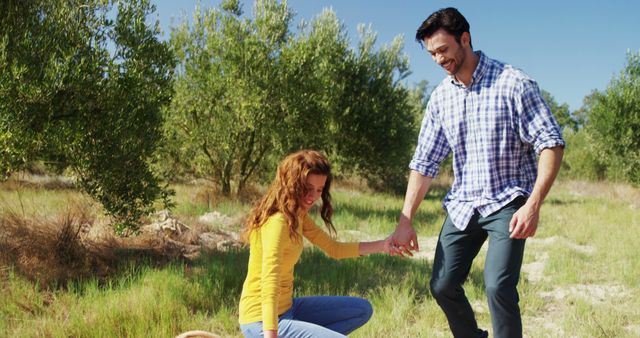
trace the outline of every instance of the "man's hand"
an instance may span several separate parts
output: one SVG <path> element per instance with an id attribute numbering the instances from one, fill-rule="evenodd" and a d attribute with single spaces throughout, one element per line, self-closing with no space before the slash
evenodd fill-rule
<path id="1" fill-rule="evenodd" d="M 523 239 L 534 236 L 537 229 L 539 218 L 539 207 L 528 201 L 514 214 L 510 222 L 509 226 L 510 238 L 517 239 Z"/>
<path id="2" fill-rule="evenodd" d="M 416 233 L 411 224 L 411 220 L 429 188 L 431 182 L 433 178 L 422 174 L 412 169 L 410 173 L 404 202 L 397 227 L 392 236 L 391 255 L 399 255 L 403 257 L 405 255 L 413 256 L 411 250 L 419 250 Z"/>
<path id="3" fill-rule="evenodd" d="M 390 255 L 399 255 L 403 257 L 406 255 L 413 256 L 410 250 L 418 251 L 419 249 L 416 232 L 413 228 L 409 219 L 405 216 L 401 215 L 399 223 L 391 237 Z"/>
<path id="4" fill-rule="evenodd" d="M 538 175 L 531 194 L 524 205 L 514 214 L 510 223 L 509 228 L 511 238 L 522 239 L 535 236 L 538 224 L 540 207 L 551 187 L 559 170 L 564 152 L 563 146 L 555 146 L 557 147 L 543 149 L 540 154 L 538 166 Z"/>

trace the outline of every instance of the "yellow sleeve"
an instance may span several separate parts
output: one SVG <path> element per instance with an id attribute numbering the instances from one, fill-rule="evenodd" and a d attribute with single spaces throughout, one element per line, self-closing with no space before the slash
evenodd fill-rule
<path id="1" fill-rule="evenodd" d="M 354 257 L 359 256 L 359 242 L 353 242 L 346 243 L 342 242 L 337 242 L 315 224 L 308 214 L 303 217 L 303 235 L 312 243 L 320 248 L 330 257 L 338 259 Z"/>
<path id="2" fill-rule="evenodd" d="M 280 275 L 282 266 L 282 256 L 289 234 L 287 223 L 282 215 L 274 215 L 267 220 L 261 227 L 261 242 L 263 250 L 262 259 L 261 295 L 263 326 L 263 330 L 278 330 L 278 314 L 279 288 Z"/>

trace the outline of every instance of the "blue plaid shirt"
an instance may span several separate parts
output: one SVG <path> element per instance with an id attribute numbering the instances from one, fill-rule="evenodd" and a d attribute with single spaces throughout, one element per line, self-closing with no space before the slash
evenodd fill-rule
<path id="1" fill-rule="evenodd" d="M 436 177 L 441 163 L 452 151 L 453 155 L 454 181 L 442 204 L 457 228 L 464 230 L 476 210 L 485 217 L 500 209 L 517 197 L 530 195 L 537 175 L 537 155 L 545 148 L 564 146 L 561 131 L 548 106 L 543 100 L 536 82 L 520 70 L 485 56 L 478 50 L 479 62 L 473 74 L 470 86 L 466 87 L 449 75 L 432 93 L 425 112 L 416 149 L 409 167 L 425 176 Z"/>

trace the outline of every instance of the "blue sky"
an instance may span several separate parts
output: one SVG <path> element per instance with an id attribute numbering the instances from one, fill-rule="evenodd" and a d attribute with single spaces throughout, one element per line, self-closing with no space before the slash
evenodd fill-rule
<path id="1" fill-rule="evenodd" d="M 617 75 L 625 66 L 627 50 L 637 54 L 640 50 L 640 0 L 614 0 L 600 1 L 590 0 L 486 1 L 468 0 L 464 1 L 342 0 L 289 0 L 288 5 L 295 13 L 293 29 L 300 20 L 310 21 L 325 8 L 331 7 L 345 26 L 354 45 L 357 40 L 356 26 L 360 23 L 371 24 L 373 30 L 378 33 L 378 44 L 389 42 L 397 35 L 403 35 L 405 42 L 404 52 L 409 55 L 412 74 L 406 80 L 410 85 L 426 78 L 430 85 L 437 85 L 446 76 L 414 39 L 416 29 L 429 14 L 438 9 L 451 6 L 458 8 L 470 23 L 473 46 L 491 57 L 511 64 L 523 70 L 538 81 L 541 88 L 550 92 L 560 104 L 567 103 L 572 111 L 581 107 L 583 98 L 594 89 L 604 90 L 613 76 Z M 190 18 L 198 0 L 152 0 L 157 9 L 157 18 L 167 38 L 171 27 L 180 22 L 183 12 Z M 221 0 L 200 0 L 201 8 L 216 7 Z M 254 1 L 241 1 L 245 12 L 250 15 Z"/>

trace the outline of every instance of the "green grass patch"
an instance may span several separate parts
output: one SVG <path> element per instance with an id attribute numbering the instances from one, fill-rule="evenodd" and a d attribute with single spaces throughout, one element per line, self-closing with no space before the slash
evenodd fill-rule
<path id="1" fill-rule="evenodd" d="M 537 280 L 523 270 L 519 287 L 525 334 L 529 337 L 569 336 L 588 337 L 636 337 L 640 335 L 640 290 L 637 284 L 640 249 L 636 239 L 640 237 L 640 209 L 632 196 L 640 196 L 637 189 L 603 184 L 560 182 L 552 191 L 542 209 L 540 225 L 536 236 L 527 243 L 524 265 L 540 265 L 540 276 Z M 178 262 L 160 266 L 152 262 L 132 263 L 108 280 L 91 279 L 73 282 L 62 287 L 44 289 L 16 274 L 11 267 L 0 267 L 0 336 L 104 337 L 145 336 L 172 337 L 183 331 L 196 329 L 212 331 L 224 337 L 240 337 L 237 322 L 239 296 L 246 273 L 248 253 L 246 249 L 207 255 L 192 263 Z M 316 248 L 307 247 L 296 269 L 295 295 L 350 295 L 368 298 L 374 306 L 374 315 L 369 323 L 353 333 L 351 337 L 451 337 L 446 319 L 429 292 L 428 285 L 432 267 L 428 259 L 404 259 L 379 255 L 337 261 L 329 258 Z M 373 240 L 388 236 L 395 227 L 403 201 L 401 196 L 356 191 L 340 188 L 333 191 L 334 221 L 340 240 Z M 230 216 L 246 213 L 252 205 L 222 198 L 213 198 L 196 185 L 177 186 L 175 214 L 188 219 L 213 211 Z M 27 190 L 19 194 L 15 191 L 0 191 L 3 210 L 32 212 L 64 210 L 68 201 L 80 195 L 69 190 Z M 446 214 L 440 208 L 445 189 L 436 187 L 420 207 L 414 223 L 420 237 L 436 237 Z M 491 322 L 487 307 L 482 272 L 486 254 L 482 250 L 473 265 L 465 289 L 481 327 L 490 328 Z"/>

